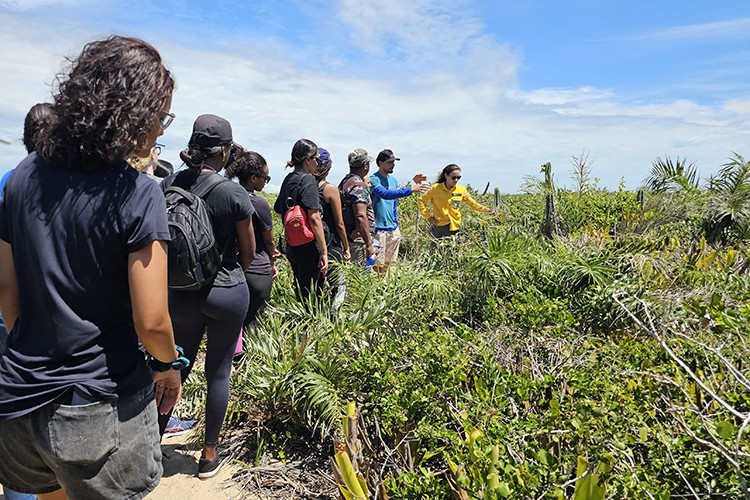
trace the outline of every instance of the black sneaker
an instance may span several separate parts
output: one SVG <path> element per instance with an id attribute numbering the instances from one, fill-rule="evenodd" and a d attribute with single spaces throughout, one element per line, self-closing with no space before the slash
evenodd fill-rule
<path id="1" fill-rule="evenodd" d="M 199 464 L 198 475 L 199 479 L 207 479 L 212 477 L 217 474 L 223 465 L 224 465 L 225 459 L 223 459 L 218 455 L 214 460 L 210 460 L 203 458 L 199 459 Z"/>

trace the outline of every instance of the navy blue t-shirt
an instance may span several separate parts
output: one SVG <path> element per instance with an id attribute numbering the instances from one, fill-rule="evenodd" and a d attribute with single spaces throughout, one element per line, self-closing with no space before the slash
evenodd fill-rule
<path id="1" fill-rule="evenodd" d="M 268 275 L 272 274 L 272 268 L 270 256 L 267 248 L 263 239 L 263 233 L 273 229 L 273 225 L 269 203 L 262 197 L 251 192 L 247 192 L 254 209 L 252 220 L 256 244 L 256 251 L 254 259 L 246 272 L 253 274 Z"/>
<path id="2" fill-rule="evenodd" d="M 6 185 L 0 208 L 0 238 L 11 244 L 18 283 L 20 306 L 19 316 L 8 338 L 8 349 L 0 358 L 0 418 L 12 418 L 26 414 L 54 400 L 73 386 L 98 400 L 111 400 L 127 396 L 152 383 L 133 324 L 128 277 L 128 256 L 156 240 L 169 241 L 165 202 L 158 185 L 123 162 L 103 172 L 73 172 L 56 169 L 35 154 L 30 154 L 16 169 Z"/>

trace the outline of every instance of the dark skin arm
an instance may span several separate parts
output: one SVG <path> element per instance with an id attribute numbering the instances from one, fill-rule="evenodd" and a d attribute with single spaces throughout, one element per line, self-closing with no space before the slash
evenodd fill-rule
<path id="1" fill-rule="evenodd" d="M 375 252 L 369 228 L 369 222 L 367 216 L 367 206 L 363 203 L 353 203 L 353 209 L 355 218 L 355 222 L 364 241 L 368 256 L 372 256 Z"/>
<path id="2" fill-rule="evenodd" d="M 235 221 L 235 226 L 237 234 L 237 243 L 239 255 L 239 261 L 243 271 L 247 270 L 254 258 L 256 249 L 255 237 L 252 225 L 252 219 L 248 218 L 240 221 Z"/>
<path id="3" fill-rule="evenodd" d="M 338 188 L 332 184 L 327 184 L 323 192 L 324 199 L 331 207 L 331 211 L 333 215 L 337 234 L 342 244 L 344 252 L 344 256 L 346 260 L 350 260 L 350 251 L 342 214 L 341 199 Z"/>
<path id="4" fill-rule="evenodd" d="M 320 260 L 319 265 L 321 272 L 325 274 L 328 268 L 328 259 L 326 242 L 322 219 L 318 210 L 307 209 L 307 211 L 318 248 L 320 252 Z"/>
<path id="5" fill-rule="evenodd" d="M 271 262 L 272 268 L 272 274 L 275 279 L 278 274 L 278 270 L 276 269 L 275 264 L 276 259 L 280 256 L 280 252 L 276 249 L 274 240 L 273 229 L 262 232 L 262 238 L 266 248 L 268 251 Z"/>

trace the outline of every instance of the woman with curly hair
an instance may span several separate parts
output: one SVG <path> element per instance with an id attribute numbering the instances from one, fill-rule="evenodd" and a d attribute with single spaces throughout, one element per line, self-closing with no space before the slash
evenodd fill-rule
<path id="1" fill-rule="evenodd" d="M 230 179 L 237 178 L 241 186 L 244 187 L 254 208 L 252 221 L 256 244 L 255 256 L 250 266 L 245 272 L 245 276 L 249 292 L 249 305 L 244 322 L 244 329 L 254 326 L 256 318 L 263 312 L 270 297 L 274 278 L 279 274 L 274 263 L 280 255 L 274 243 L 273 225 L 269 203 L 264 198 L 256 194 L 262 191 L 266 184 L 270 181 L 269 168 L 265 159 L 258 153 L 251 151 L 246 151 L 239 146 L 235 144 L 229 163 L 226 168 L 226 177 Z"/>
<path id="2" fill-rule="evenodd" d="M 169 308 L 176 341 L 185 348 L 185 355 L 191 362 L 196 359 L 204 334 L 206 338 L 205 372 L 207 388 L 204 446 L 198 466 L 198 478 L 207 479 L 217 474 L 224 461 L 216 454 L 221 428 L 228 404 L 232 359 L 249 301 L 244 271 L 250 266 L 255 254 L 255 241 L 251 220 L 254 210 L 245 190 L 236 183 L 228 181 L 217 173 L 225 167 L 231 154 L 233 142 L 231 124 L 226 120 L 210 113 L 196 118 L 188 147 L 179 155 L 188 168 L 169 176 L 162 181 L 162 189 L 166 191 L 171 185 L 202 195 L 210 219 L 216 246 L 222 251 L 221 267 L 213 281 L 197 291 L 169 289 Z M 161 416 L 160 425 L 162 432 L 168 423 L 168 416 Z M 183 382 L 188 378 L 189 368 L 182 372 Z"/>
<path id="3" fill-rule="evenodd" d="M 169 239 L 164 199 L 156 184 L 127 165 L 124 159 L 136 152 L 147 154 L 173 117 L 169 112 L 174 82 L 155 48 L 138 39 L 116 36 L 87 44 L 66 75 L 60 77 L 52 109 L 57 120 L 43 126 L 34 152 L 21 162 L 8 181 L 0 207 L 0 310 L 10 333 L 6 351 L 0 359 L 0 483 L 16 491 L 37 494 L 39 498 L 142 498 L 158 484 L 162 471 L 156 411 L 168 412 L 180 396 L 179 369 L 185 365 L 174 343 L 167 307 L 166 244 Z M 150 353 L 149 370 L 138 342 Z"/>

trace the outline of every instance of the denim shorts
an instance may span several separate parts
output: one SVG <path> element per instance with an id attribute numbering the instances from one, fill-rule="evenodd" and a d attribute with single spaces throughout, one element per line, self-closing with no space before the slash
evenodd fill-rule
<path id="1" fill-rule="evenodd" d="M 52 403 L 21 417 L 0 421 L 0 483 L 16 492 L 43 494 L 64 488 L 69 499 L 140 499 L 156 487 L 162 475 L 161 453 L 153 388 L 149 386 L 118 401 L 67 405 Z"/>

